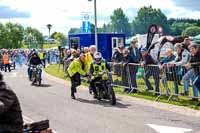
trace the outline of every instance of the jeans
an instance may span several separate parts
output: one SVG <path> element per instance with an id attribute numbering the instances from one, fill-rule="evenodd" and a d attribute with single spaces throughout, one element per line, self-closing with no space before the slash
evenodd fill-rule
<path id="1" fill-rule="evenodd" d="M 194 69 L 190 69 L 183 77 L 184 88 L 185 89 L 183 90 L 188 92 L 189 90 L 189 88 L 190 78 L 193 82 L 195 78 L 195 74 L 193 70 Z M 193 88 L 193 95 L 194 97 L 198 97 L 198 90 L 193 84 L 192 90 Z"/>
<path id="2" fill-rule="evenodd" d="M 156 92 L 160 92 L 159 89 L 159 67 L 157 66 L 149 66 L 145 67 L 145 73 L 144 80 L 148 90 L 152 90 L 153 88 L 151 85 L 150 80 L 149 82 L 149 77 L 152 76 L 153 76 L 155 84 L 155 90 Z"/>
<path id="3" fill-rule="evenodd" d="M 131 83 L 132 87 L 137 88 L 136 75 L 136 74 L 138 70 L 138 66 L 134 65 L 129 65 L 129 70 Z"/>
<path id="4" fill-rule="evenodd" d="M 193 82 L 193 84 L 200 92 L 200 74 L 198 74 L 195 78 Z"/>
<path id="5" fill-rule="evenodd" d="M 163 78 L 162 79 L 162 83 L 164 87 L 166 90 L 167 94 L 171 93 L 170 92 L 170 90 L 167 83 L 167 78 L 165 77 Z M 178 81 L 173 81 L 175 92 L 175 94 L 178 94 Z"/>

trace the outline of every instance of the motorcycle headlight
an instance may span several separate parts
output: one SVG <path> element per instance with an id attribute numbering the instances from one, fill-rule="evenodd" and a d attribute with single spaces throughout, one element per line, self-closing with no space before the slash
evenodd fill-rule
<path id="1" fill-rule="evenodd" d="M 40 64 L 39 66 L 38 64 L 37 69 L 41 69 L 42 68 Z"/>

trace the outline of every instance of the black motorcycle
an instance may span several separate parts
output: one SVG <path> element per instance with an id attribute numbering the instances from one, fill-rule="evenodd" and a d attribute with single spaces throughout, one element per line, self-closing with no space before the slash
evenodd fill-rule
<path id="1" fill-rule="evenodd" d="M 41 84 L 41 80 L 42 80 L 41 76 L 42 72 L 42 65 L 33 65 L 35 66 L 31 66 L 31 68 L 30 68 L 32 72 L 31 80 L 32 78 L 31 82 L 32 80 L 32 85 L 37 84 L 38 84 L 39 87 Z"/>
<path id="2" fill-rule="evenodd" d="M 115 93 L 111 84 L 111 75 L 110 77 L 108 72 L 103 72 L 102 74 L 98 74 L 100 75 L 96 78 L 99 80 L 95 81 L 95 86 L 97 91 L 98 99 L 99 100 L 104 99 L 109 100 L 111 105 L 115 105 L 116 103 L 116 98 Z"/>

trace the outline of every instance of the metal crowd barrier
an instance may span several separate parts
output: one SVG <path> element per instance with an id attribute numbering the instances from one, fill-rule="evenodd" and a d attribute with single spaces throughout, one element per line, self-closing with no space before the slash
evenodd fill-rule
<path id="1" fill-rule="evenodd" d="M 117 63 L 109 62 L 112 72 L 112 84 L 113 86 L 117 86 L 125 89 L 126 88 L 130 88 L 132 93 L 132 90 L 136 90 L 140 92 L 149 91 L 147 92 L 152 92 L 157 96 L 156 100 L 158 100 L 161 96 L 165 95 L 164 96 L 168 97 L 168 102 L 172 97 L 178 98 L 178 96 L 183 96 L 189 98 L 199 98 L 199 94 L 198 89 L 193 86 L 192 85 L 192 80 L 194 80 L 195 74 L 192 69 L 187 69 L 184 67 L 180 66 L 170 66 L 164 65 L 166 66 L 161 67 L 157 65 L 146 65 L 143 67 L 140 66 L 140 64 L 136 64 L 132 63 L 124 65 L 120 63 Z M 194 77 L 191 76 L 191 74 L 194 74 Z"/>

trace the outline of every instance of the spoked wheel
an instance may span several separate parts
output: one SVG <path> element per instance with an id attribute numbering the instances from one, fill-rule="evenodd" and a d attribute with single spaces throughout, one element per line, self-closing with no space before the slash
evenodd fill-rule
<path id="1" fill-rule="evenodd" d="M 41 77 L 39 73 L 37 76 L 38 86 L 41 86 Z"/>
<path id="2" fill-rule="evenodd" d="M 96 99 L 101 100 L 103 98 L 103 94 L 102 90 L 97 91 L 100 92 L 98 94 L 98 98 Z"/>
<path id="3" fill-rule="evenodd" d="M 33 78 L 32 79 L 32 85 L 33 85 L 37 82 L 35 80 L 37 79 Z"/>
<path id="4" fill-rule="evenodd" d="M 116 105 L 116 98 L 115 93 L 112 87 L 109 87 L 109 92 L 110 90 L 109 95 L 110 104 L 112 105 Z"/>

